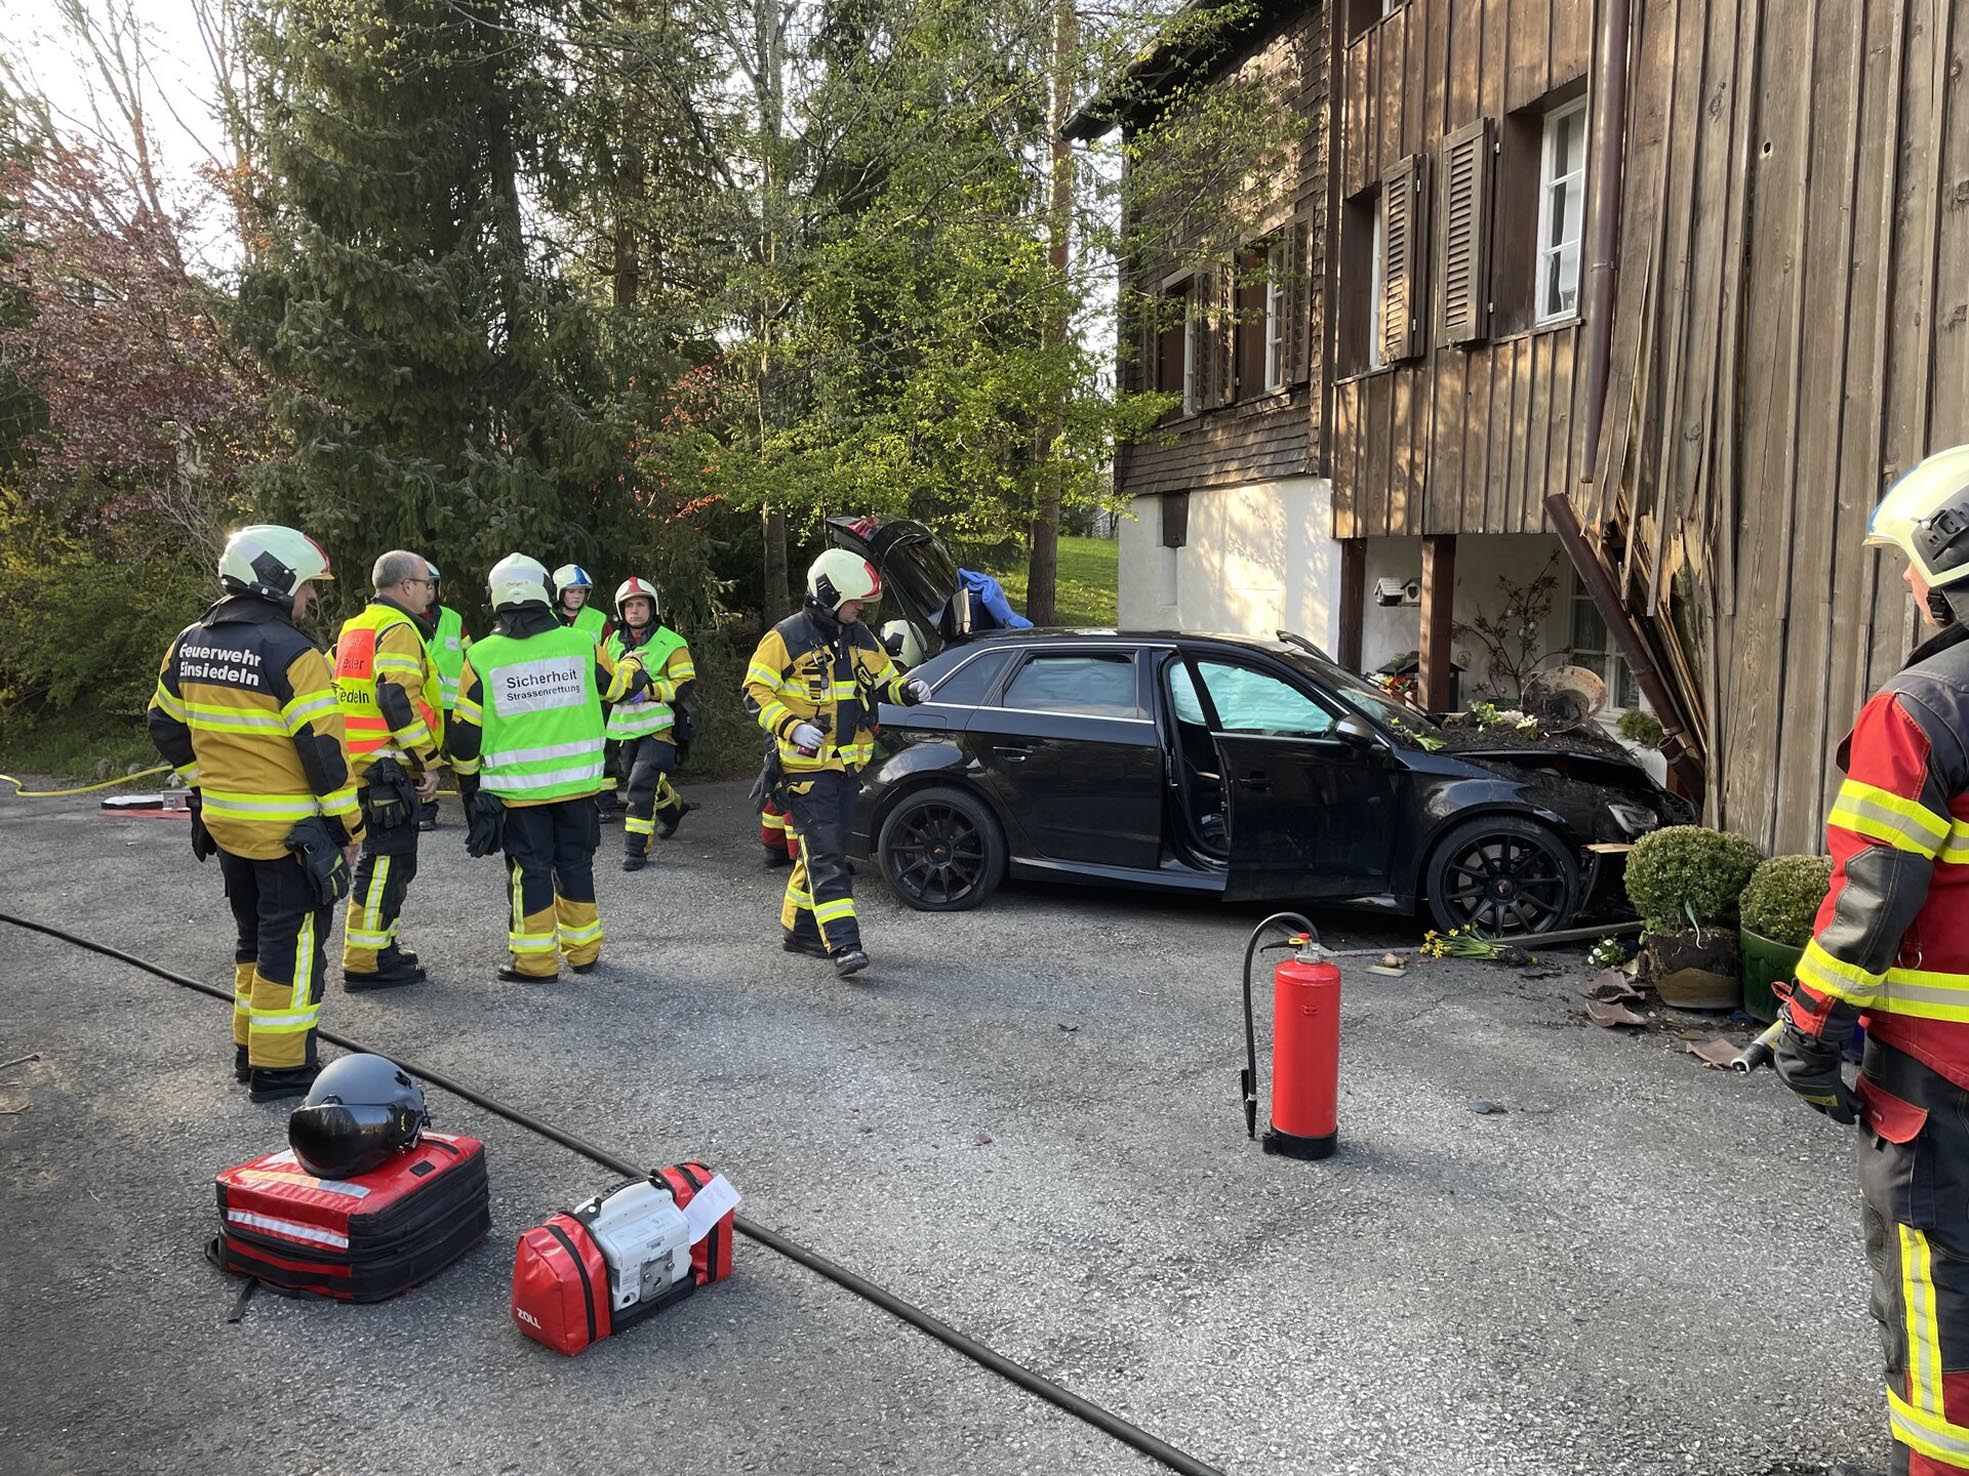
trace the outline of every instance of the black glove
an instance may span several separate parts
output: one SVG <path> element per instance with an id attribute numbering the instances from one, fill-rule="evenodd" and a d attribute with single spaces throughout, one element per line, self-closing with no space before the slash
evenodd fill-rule
<path id="1" fill-rule="evenodd" d="M 464 803 L 468 821 L 466 840 L 467 852 L 474 857 L 483 857 L 500 852 L 503 823 L 503 806 L 496 795 L 478 789 Z"/>
<path id="2" fill-rule="evenodd" d="M 218 852 L 218 848 L 202 818 L 202 796 L 194 789 L 187 800 L 191 819 L 191 846 L 194 856 L 201 864 Z"/>
<path id="3" fill-rule="evenodd" d="M 1815 1109 L 1846 1126 L 1858 1121 L 1861 1101 L 1843 1077 L 1843 1046 L 1860 1014 L 1855 1006 L 1794 985 L 1785 1007 L 1783 1027 L 1774 1051 L 1773 1068 L 1787 1087 Z"/>
<path id="4" fill-rule="evenodd" d="M 285 845 L 295 856 L 312 883 L 317 906 L 330 906 L 346 897 L 350 891 L 351 877 L 341 846 L 337 844 L 328 827 L 319 816 L 297 822 L 286 838 Z"/>
<path id="5" fill-rule="evenodd" d="M 414 782 L 395 759 L 381 758 L 372 761 L 365 774 L 365 824 L 378 830 L 392 830 L 413 822 L 421 812 L 421 803 L 416 794 Z"/>

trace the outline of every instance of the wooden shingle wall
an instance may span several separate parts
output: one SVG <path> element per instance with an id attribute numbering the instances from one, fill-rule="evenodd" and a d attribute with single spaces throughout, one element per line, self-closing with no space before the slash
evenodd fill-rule
<path id="1" fill-rule="evenodd" d="M 1594 480 L 1576 494 L 1581 521 L 1669 658 L 1669 675 L 1702 712 L 1711 818 L 1775 850 L 1818 850 L 1840 741 L 1860 704 L 1901 661 L 1911 631 L 1898 560 L 1862 550 L 1867 516 L 1890 482 L 1929 451 L 1969 439 L 1969 20 L 1959 0 L 1636 0 L 1619 280 L 1603 443 Z"/>
<path id="2" fill-rule="evenodd" d="M 1419 358 L 1372 372 L 1343 375 L 1335 386 L 1331 445 L 1336 537 L 1546 531 L 1544 497 L 1568 489 L 1579 474 L 1578 323 L 1450 343 L 1441 332 L 1442 253 L 1434 233 L 1448 223 L 1439 182 L 1455 186 L 1462 173 L 1443 167 L 1442 146 L 1487 119 L 1494 139 L 1507 118 L 1584 83 L 1591 55 L 1592 0 L 1410 0 L 1345 43 L 1341 137 L 1335 151 L 1343 201 L 1390 180 L 1415 155 L 1427 159 L 1429 240 L 1424 244 Z M 1528 242 L 1532 226 L 1491 214 L 1485 275 L 1502 270 L 1493 247 L 1502 231 L 1521 231 Z M 1342 283 L 1342 295 L 1368 292 L 1363 276 Z"/>

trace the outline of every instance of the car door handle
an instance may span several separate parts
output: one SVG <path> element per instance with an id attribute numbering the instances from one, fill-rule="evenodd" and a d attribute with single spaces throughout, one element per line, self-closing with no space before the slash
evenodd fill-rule
<path id="1" fill-rule="evenodd" d="M 1036 745 L 999 745 L 998 754 L 1003 761 L 1010 763 L 1022 762 L 1034 753 Z"/>
<path id="2" fill-rule="evenodd" d="M 1247 775 L 1240 776 L 1236 782 L 1245 788 L 1257 791 L 1269 791 L 1272 787 L 1272 782 L 1264 771 L 1255 771 Z"/>

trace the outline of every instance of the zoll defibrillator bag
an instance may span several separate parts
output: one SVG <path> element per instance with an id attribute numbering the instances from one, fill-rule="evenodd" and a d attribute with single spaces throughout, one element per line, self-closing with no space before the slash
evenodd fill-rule
<path id="1" fill-rule="evenodd" d="M 346 1179 L 319 1178 L 300 1166 L 291 1149 L 266 1155 L 218 1174 L 216 1195 L 224 1229 L 212 1247 L 212 1258 L 225 1270 L 296 1294 L 368 1303 L 395 1297 L 442 1270 L 487 1236 L 491 1227 L 489 1185 L 482 1143 L 471 1137 L 425 1131 L 418 1143 L 373 1171 Z"/>
<path id="2" fill-rule="evenodd" d="M 523 1234 L 517 1246 L 513 1273 L 512 1316 L 522 1333 L 568 1356 L 688 1296 L 699 1286 L 730 1275 L 733 1214 L 740 1197 L 727 1180 L 694 1162 L 655 1171 L 646 1179 L 625 1182 Z"/>

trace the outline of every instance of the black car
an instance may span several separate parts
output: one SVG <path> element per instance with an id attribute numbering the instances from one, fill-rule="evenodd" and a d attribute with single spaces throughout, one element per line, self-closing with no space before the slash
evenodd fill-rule
<path id="1" fill-rule="evenodd" d="M 1594 843 L 1621 843 L 1688 816 L 1687 808 L 1614 747 L 1458 750 L 1481 737 L 1440 728 L 1298 638 L 1068 630 L 971 633 L 949 603 L 956 573 L 939 545 L 914 523 L 871 539 L 840 524 L 834 540 L 874 558 L 922 636 L 945 644 L 914 672 L 932 687 L 931 701 L 914 708 L 881 707 L 877 757 L 866 772 L 854 849 L 877 857 L 894 891 L 919 910 L 961 910 L 984 903 L 1007 875 L 1213 894 L 1232 901 L 1345 902 L 1410 912 L 1426 902 L 1438 925 L 1506 935 L 1564 928 L 1611 878 Z"/>

